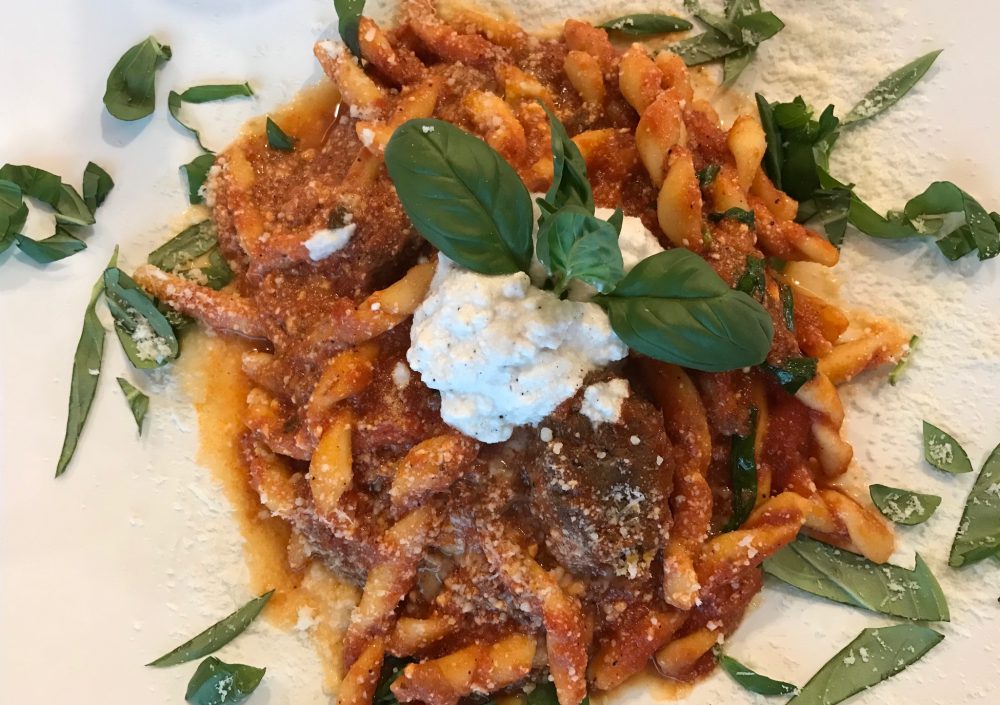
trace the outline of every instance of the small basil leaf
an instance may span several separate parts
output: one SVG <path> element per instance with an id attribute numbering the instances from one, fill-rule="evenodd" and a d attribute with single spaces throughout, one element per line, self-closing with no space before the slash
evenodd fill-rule
<path id="1" fill-rule="evenodd" d="M 734 288 L 748 295 L 756 297 L 758 300 L 762 300 L 766 290 L 766 279 L 764 263 L 763 259 L 748 255 L 746 259 L 747 263 L 746 269 L 737 282 Z"/>
<path id="2" fill-rule="evenodd" d="M 20 234 L 15 235 L 16 242 L 20 250 L 37 263 L 46 264 L 66 258 L 86 248 L 86 244 L 61 227 L 57 226 L 55 234 L 42 240 L 35 240 L 27 236 Z"/>
<path id="3" fill-rule="evenodd" d="M 904 209 L 904 215 L 910 223 L 918 222 L 926 217 L 958 212 L 964 215 L 964 227 L 981 260 L 989 259 L 1000 254 L 1000 232 L 997 225 L 986 211 L 975 199 L 951 182 L 934 182 L 924 192 L 908 201 Z M 951 235 L 954 231 L 940 231 L 940 225 L 927 234 Z M 941 250 L 947 254 L 946 249 Z"/>
<path id="4" fill-rule="evenodd" d="M 69 226 L 86 226 L 95 223 L 94 213 L 74 187 L 64 183 L 61 186 L 59 199 L 55 207 L 55 220 L 57 224 Z"/>
<path id="5" fill-rule="evenodd" d="M 793 684 L 775 680 L 759 674 L 727 655 L 718 653 L 718 662 L 720 667 L 724 670 L 743 688 L 754 693 L 767 696 L 786 695 L 794 693 L 797 689 Z"/>
<path id="6" fill-rule="evenodd" d="M 561 294 L 571 280 L 576 279 L 591 285 L 600 293 L 607 293 L 620 281 L 624 274 L 622 255 L 618 243 L 618 233 L 611 223 L 599 219 L 580 206 L 566 206 L 542 222 L 538 234 L 537 255 L 554 279 L 554 292 Z"/>
<path id="7" fill-rule="evenodd" d="M 624 222 L 624 214 L 620 206 L 614 210 L 611 216 L 608 217 L 607 221 L 614 228 L 617 237 L 620 237 Z"/>
<path id="8" fill-rule="evenodd" d="M 937 581 L 921 557 L 917 554 L 914 571 L 889 564 L 876 564 L 856 554 L 805 537 L 801 537 L 764 561 L 764 569 L 766 573 L 803 591 L 837 602 L 877 612 L 913 620 L 949 621 L 950 615 L 945 597 Z"/>
<path id="9" fill-rule="evenodd" d="M 68 415 L 63 444 L 57 464 L 55 475 L 59 477 L 64 473 L 74 453 L 92 404 L 97 389 L 103 355 L 106 332 L 96 313 L 96 304 L 105 287 L 103 275 L 93 286 L 90 299 L 84 315 L 82 331 L 76 348 L 71 376 Z M 115 267 L 117 262 L 118 248 L 116 247 L 107 267 Z"/>
<path id="10" fill-rule="evenodd" d="M 809 357 L 787 358 L 782 366 L 777 366 L 766 363 L 761 366 L 774 376 L 785 391 L 793 395 L 807 382 L 815 377 L 819 360 Z"/>
<path id="11" fill-rule="evenodd" d="M 288 135 L 268 116 L 266 119 L 266 135 L 269 147 L 276 150 L 289 152 L 294 150 L 294 140 Z"/>
<path id="12" fill-rule="evenodd" d="M 837 705 L 855 694 L 867 689 L 898 673 L 922 657 L 943 639 L 943 635 L 927 627 L 914 624 L 900 624 L 876 629 L 866 628 L 855 639 L 832 658 L 820 669 L 787 705 Z"/>
<path id="13" fill-rule="evenodd" d="M 746 436 L 734 435 L 731 440 L 730 457 L 729 461 L 733 504 L 732 515 L 723 528 L 724 532 L 732 531 L 740 527 L 751 514 L 756 503 L 758 486 L 757 479 L 757 467 L 755 457 L 755 443 L 757 431 L 758 411 L 756 407 L 750 409 L 749 432 Z"/>
<path id="14" fill-rule="evenodd" d="M 199 146 L 206 151 L 211 151 L 202 143 L 199 131 L 188 124 L 180 117 L 183 102 L 198 104 L 214 101 L 218 101 L 234 97 L 249 97 L 255 95 L 248 82 L 242 84 L 220 84 L 196 86 L 179 93 L 172 91 L 168 94 L 168 110 L 172 118 L 194 136 Z"/>
<path id="15" fill-rule="evenodd" d="M 166 243 L 155 250 L 148 256 L 147 261 L 160 269 L 180 275 L 219 290 L 231 281 L 233 273 L 219 251 L 217 233 L 214 223 L 210 220 L 205 220 L 187 228 Z"/>
<path id="16" fill-rule="evenodd" d="M 101 206 L 114 186 L 114 182 L 110 175 L 102 168 L 93 162 L 89 162 L 84 171 L 82 183 L 83 199 L 92 214 Z"/>
<path id="17" fill-rule="evenodd" d="M 822 225 L 829 241 L 839 247 L 842 243 L 845 235 L 852 204 L 853 194 L 850 188 L 842 187 L 835 187 L 830 189 L 821 188 L 814 190 L 811 196 L 808 200 L 800 202 L 796 220 L 801 223 L 813 227 L 817 225 Z M 822 184 L 822 175 L 819 180 Z"/>
<path id="18" fill-rule="evenodd" d="M 8 180 L 0 179 L 0 252 L 4 251 L 14 243 L 17 235 L 24 227 L 28 214 L 27 206 L 23 201 L 21 188 L 15 183 Z"/>
<path id="19" fill-rule="evenodd" d="M 845 126 L 871 118 L 883 112 L 892 106 L 908 93 L 928 71 L 942 51 L 936 50 L 917 58 L 889 75 L 881 81 L 856 104 L 842 121 Z"/>
<path id="20" fill-rule="evenodd" d="M 696 66 L 723 58 L 742 50 L 740 44 L 716 29 L 709 29 L 704 33 L 684 39 L 666 47 L 672 52 L 680 56 L 688 66 Z"/>
<path id="21" fill-rule="evenodd" d="M 747 225 L 752 229 L 755 227 L 755 215 L 753 211 L 749 211 L 738 207 L 732 207 L 721 213 L 711 213 L 707 216 L 711 222 L 719 222 L 725 219 L 732 219 Z"/>
<path id="22" fill-rule="evenodd" d="M 748 47 L 728 55 L 723 60 L 723 79 L 722 86 L 727 87 L 733 84 L 751 62 L 756 54 L 756 48 L 752 47 Z"/>
<path id="23" fill-rule="evenodd" d="M 207 178 L 209 171 L 213 165 L 215 160 L 215 155 L 211 153 L 207 153 L 198 156 L 188 164 L 182 166 L 181 169 L 185 174 L 188 183 L 189 197 L 189 201 L 192 205 L 202 203 L 204 200 L 201 194 L 201 190 Z"/>
<path id="24" fill-rule="evenodd" d="M 365 0 L 334 0 L 335 9 L 338 19 L 338 27 L 340 36 L 353 54 L 360 59 L 362 55 L 360 49 L 358 33 L 360 20 L 365 6 Z"/>
<path id="25" fill-rule="evenodd" d="M 949 566 L 958 567 L 976 562 L 1000 553 L 1000 445 L 993 451 L 984 464 L 969 495 L 950 553 Z"/>
<path id="26" fill-rule="evenodd" d="M 160 43 L 151 36 L 127 50 L 111 70 L 107 80 L 106 90 L 103 101 L 108 110 L 114 117 L 126 121 L 134 121 L 150 115 L 155 107 L 155 71 L 164 63 L 170 59 L 172 55 L 170 47 Z"/>
<path id="27" fill-rule="evenodd" d="M 127 380 L 121 377 L 117 377 L 116 379 L 121 390 L 125 397 L 127 403 L 138 428 L 139 435 L 141 436 L 143 423 L 149 404 L 149 397 L 144 393 L 133 385 Z"/>
<path id="28" fill-rule="evenodd" d="M 18 185 L 23 196 L 38 199 L 55 209 L 61 196 L 62 180 L 58 175 L 39 168 L 27 165 L 21 165 L 5 164 L 0 170 L 0 179 L 10 181 Z"/>
<path id="29" fill-rule="evenodd" d="M 729 18 L 715 15 L 694 7 L 694 16 L 711 27 L 705 33 L 678 42 L 668 47 L 689 65 L 696 65 L 742 53 L 757 46 L 763 41 L 772 37 L 784 28 L 784 24 L 772 12 L 755 12 Z M 738 71 L 745 67 L 745 62 Z"/>
<path id="30" fill-rule="evenodd" d="M 888 376 L 888 379 L 891 386 L 896 386 L 909 364 L 910 357 L 917 348 L 920 340 L 919 336 L 915 335 L 911 337 L 906 350 L 903 355 L 890 372 Z"/>
<path id="31" fill-rule="evenodd" d="M 433 119 L 409 120 L 395 131 L 385 150 L 385 163 L 404 209 L 418 231 L 445 255 L 465 267 L 482 274 L 506 274 L 529 269 L 532 253 L 532 229 L 533 211 L 529 194 L 515 171 L 499 154 L 480 139 L 444 121 Z"/>
<path id="32" fill-rule="evenodd" d="M 786 329 L 791 332 L 795 333 L 794 304 L 794 294 L 791 286 L 780 282 L 778 286 L 780 299 L 782 306 L 782 314 Z"/>
<path id="33" fill-rule="evenodd" d="M 922 425 L 923 447 L 925 460 L 934 467 L 945 472 L 956 474 L 972 472 L 973 468 L 968 456 L 957 440 L 947 433 L 929 422 L 923 421 Z"/>
<path id="34" fill-rule="evenodd" d="M 173 666 L 209 655 L 230 642 L 247 628 L 261 612 L 275 591 L 272 590 L 251 600 L 243 606 L 188 641 L 146 665 L 157 667 Z"/>
<path id="35" fill-rule="evenodd" d="M 105 294 L 109 309 L 115 321 L 115 330 L 123 348 L 131 363 L 137 368 L 148 369 L 160 367 L 178 356 L 179 344 L 172 326 L 144 291 L 127 275 L 116 267 L 109 267 L 104 274 Z"/>
<path id="36" fill-rule="evenodd" d="M 894 523 L 905 525 L 915 525 L 925 522 L 935 512 L 941 501 L 938 496 L 912 492 L 879 484 L 872 484 L 869 489 L 872 500 L 875 505 L 884 516 Z"/>
<path id="37" fill-rule="evenodd" d="M 200 664 L 188 684 L 185 695 L 185 700 L 193 705 L 235 705 L 245 700 L 258 686 L 265 675 L 266 669 L 240 664 L 228 664 L 214 657 L 208 657 Z"/>
<path id="38" fill-rule="evenodd" d="M 761 94 L 757 93 L 755 98 L 762 127 L 765 133 L 766 143 L 766 150 L 762 162 L 769 178 L 778 189 L 782 189 L 781 166 L 783 162 L 783 140 L 774 113 L 773 107 Z"/>
<path id="39" fill-rule="evenodd" d="M 720 164 L 710 164 L 697 172 L 697 177 L 701 188 L 707 188 L 714 182 L 720 170 Z"/>
<path id="40" fill-rule="evenodd" d="M 704 371 L 725 371 L 761 363 L 769 351 L 773 334 L 773 326 L 769 315 L 757 302 L 743 293 L 729 288 L 706 262 L 688 250 L 679 248 L 657 254 L 642 261 L 626 275 L 611 294 L 598 296 L 593 300 L 606 310 L 617 335 L 632 349 L 662 361 Z"/>
<path id="41" fill-rule="evenodd" d="M 553 182 L 544 199 L 554 210 L 567 206 L 577 206 L 587 209 L 590 213 L 594 213 L 594 202 L 592 189 L 588 179 L 585 160 L 559 120 L 545 105 L 541 104 L 549 119 L 553 162 Z"/>
<path id="42" fill-rule="evenodd" d="M 598 27 L 622 33 L 631 36 L 645 36 L 690 30 L 693 25 L 688 21 L 674 16 L 655 13 L 638 13 L 621 16 L 598 25 Z"/>

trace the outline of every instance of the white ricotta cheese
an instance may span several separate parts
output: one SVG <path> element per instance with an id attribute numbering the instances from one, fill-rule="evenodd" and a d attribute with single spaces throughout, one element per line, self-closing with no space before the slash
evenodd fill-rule
<path id="1" fill-rule="evenodd" d="M 560 299 L 551 293 L 535 288 L 525 273 L 491 277 L 469 272 L 439 254 L 438 266 L 427 297 L 415 312 L 407 358 L 411 368 L 421 374 L 424 382 L 441 393 L 441 417 L 454 428 L 487 443 L 507 440 L 516 426 L 537 423 L 578 391 L 587 373 L 626 356 L 627 348 L 613 332 L 606 314 L 595 304 Z"/>
<path id="2" fill-rule="evenodd" d="M 341 250 L 348 244 L 356 228 L 356 223 L 349 223 L 341 227 L 333 229 L 324 229 L 316 231 L 304 244 L 310 256 L 313 261 L 320 261 Z"/>
<path id="3" fill-rule="evenodd" d="M 590 385 L 585 389 L 580 413 L 588 418 L 595 427 L 603 423 L 617 423 L 620 419 L 623 402 L 630 394 L 629 384 L 626 379 L 617 378 L 605 382 L 601 382 Z"/>

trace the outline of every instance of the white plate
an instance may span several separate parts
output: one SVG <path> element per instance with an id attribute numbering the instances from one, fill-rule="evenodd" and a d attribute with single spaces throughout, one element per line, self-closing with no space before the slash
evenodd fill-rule
<path id="1" fill-rule="evenodd" d="M 4 102 L 0 112 L 0 160 L 46 167 L 75 183 L 88 159 L 107 167 L 117 183 L 82 254 L 41 269 L 12 249 L 0 257 L 0 654 L 0 702 L 129 704 L 180 703 L 192 666 L 157 671 L 141 665 L 249 598 L 238 535 L 223 497 L 195 462 L 195 420 L 169 375 L 135 375 L 109 336 L 101 388 L 82 443 L 65 478 L 51 478 L 63 431 L 72 355 L 90 287 L 118 242 L 126 268 L 136 266 L 186 207 L 177 167 L 197 155 L 193 141 L 167 118 L 166 91 L 212 81 L 251 80 L 259 98 L 194 108 L 209 145 L 221 147 L 242 119 L 276 106 L 317 75 L 310 45 L 335 20 L 330 0 L 35 0 L 4 5 Z M 884 244 L 850 236 L 839 272 L 847 299 L 889 313 L 922 334 L 923 343 L 901 385 L 890 389 L 877 374 L 850 389 L 848 436 L 857 450 L 857 472 L 882 482 L 941 494 L 945 503 L 928 525 L 898 531 L 903 563 L 916 547 L 928 559 L 950 599 L 954 621 L 941 627 L 948 638 L 922 662 L 853 701 L 857 703 L 930 703 L 995 702 L 1000 676 L 995 644 L 1000 628 L 996 561 L 957 572 L 945 566 L 949 544 L 972 478 L 938 474 L 920 461 L 920 418 L 928 418 L 957 433 L 977 466 L 1000 438 L 1000 262 L 947 264 L 930 243 Z M 894 67 L 936 46 L 947 49 L 924 83 L 895 112 L 841 139 L 835 173 L 859 184 L 881 209 L 896 206 L 937 178 L 955 180 L 990 207 L 1000 206 L 1000 142 L 996 141 L 995 34 L 1000 8 L 987 0 L 952 2 L 765 1 L 789 26 L 764 48 L 740 85 L 787 101 L 798 91 L 820 108 L 831 98 L 843 113 L 869 86 Z M 800 684 L 864 626 L 889 623 L 886 619 L 769 586 L 727 649 L 764 673 Z M 281 634 L 260 622 L 220 655 L 270 668 L 252 703 L 323 703 L 316 657 L 302 634 Z M 149 120 L 127 125 L 111 119 L 100 104 L 107 72 L 125 49 L 151 32 L 172 46 L 175 58 L 158 74 L 158 110 Z M 140 441 L 114 380 L 126 374 L 152 393 L 151 419 Z M 690 694 L 691 703 L 756 702 L 719 674 Z M 552 7 L 610 14 L 641 3 L 578 1 L 532 3 L 535 19 Z"/>

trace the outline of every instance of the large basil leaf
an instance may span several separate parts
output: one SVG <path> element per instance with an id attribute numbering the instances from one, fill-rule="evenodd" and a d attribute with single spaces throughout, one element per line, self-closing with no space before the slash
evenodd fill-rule
<path id="1" fill-rule="evenodd" d="M 194 86 L 180 93 L 171 90 L 168 96 L 168 110 L 172 118 L 194 136 L 199 146 L 206 151 L 211 151 L 202 143 L 199 131 L 185 122 L 180 115 L 183 103 L 201 104 L 207 102 L 223 100 L 234 97 L 250 97 L 255 94 L 248 82 L 240 84 L 218 84 Z"/>
<path id="2" fill-rule="evenodd" d="M 116 118 L 127 121 L 134 121 L 150 115 L 155 107 L 155 71 L 164 63 L 170 59 L 172 55 L 170 47 L 160 43 L 151 36 L 127 50 L 112 69 L 107 80 L 106 90 L 103 100 L 109 112 Z"/>
<path id="3" fill-rule="evenodd" d="M 232 613 L 188 641 L 146 665 L 157 667 L 173 666 L 206 656 L 226 645 L 244 631 L 260 613 L 275 591 L 271 590 L 253 599 Z"/>
<path id="4" fill-rule="evenodd" d="M 856 104 L 842 121 L 845 126 L 871 118 L 883 112 L 895 104 L 911 90 L 927 72 L 940 54 L 942 50 L 936 50 L 921 56 L 893 72 L 881 81 Z"/>
<path id="5" fill-rule="evenodd" d="M 941 502 L 941 498 L 937 496 L 913 492 L 878 484 L 872 484 L 869 489 L 872 500 L 881 513 L 894 523 L 905 525 L 916 525 L 924 522 L 934 513 Z"/>
<path id="6" fill-rule="evenodd" d="M 807 357 L 787 358 L 781 366 L 765 363 L 762 367 L 775 377 L 784 390 L 790 394 L 794 394 L 808 381 L 815 377 L 818 365 L 818 359 Z"/>
<path id="7" fill-rule="evenodd" d="M 901 624 L 889 627 L 864 629 L 856 638 L 823 666 L 787 705 L 837 705 L 853 695 L 869 688 L 905 669 L 909 665 L 917 661 L 943 639 L 943 635 L 927 627 L 914 624 Z"/>
<path id="8" fill-rule="evenodd" d="M 338 27 L 340 36 L 353 54 L 360 59 L 361 53 L 358 36 L 360 20 L 365 6 L 365 0 L 333 0 L 338 20 Z"/>
<path id="9" fill-rule="evenodd" d="M 680 248 L 656 254 L 642 261 L 628 273 L 611 294 L 598 296 L 593 300 L 606 310 L 617 335 L 634 350 L 659 360 L 703 371 L 724 371 L 760 364 L 768 353 L 773 335 L 773 326 L 770 316 L 761 305 L 745 294 L 730 288 L 703 259 L 685 249 Z"/>
<path id="10" fill-rule="evenodd" d="M 121 390 L 125 397 L 127 403 L 138 428 L 139 435 L 141 436 L 144 418 L 148 410 L 149 402 L 149 397 L 123 377 L 117 377 L 116 379 Z"/>
<path id="11" fill-rule="evenodd" d="M 214 223 L 210 220 L 204 220 L 187 228 L 148 255 L 147 261 L 160 269 L 181 275 L 217 290 L 222 288 L 231 281 L 233 273 L 219 251 L 217 233 Z"/>
<path id="12" fill-rule="evenodd" d="M 931 423 L 923 421 L 922 426 L 923 448 L 925 460 L 934 467 L 945 472 L 956 474 L 973 472 L 972 465 L 967 454 L 961 445 L 954 437 Z"/>
<path id="13" fill-rule="evenodd" d="M 590 214 L 594 213 L 594 201 L 592 189 L 587 176 L 586 163 L 579 149 L 569 136 L 563 125 L 547 106 L 541 104 L 549 119 L 553 162 L 553 182 L 542 203 L 544 217 L 546 211 L 551 212 L 567 206 L 576 206 L 586 209 Z"/>
<path id="14" fill-rule="evenodd" d="M 746 436 L 736 434 L 732 437 L 729 460 L 732 494 L 732 514 L 722 531 L 733 531 L 742 525 L 753 511 L 756 502 L 758 489 L 757 478 L 757 467 L 755 457 L 755 444 L 758 427 L 758 409 L 754 407 L 750 409 L 749 432 Z"/>
<path id="15" fill-rule="evenodd" d="M 736 660 L 724 654 L 718 653 L 718 662 L 721 668 L 725 671 L 743 688 L 754 693 L 767 696 L 786 695 L 794 693 L 797 687 L 792 684 L 775 680 L 757 673 Z"/>
<path id="16" fill-rule="evenodd" d="M 949 566 L 958 567 L 976 562 L 1000 553 L 1000 445 L 993 451 L 983 466 L 968 498 L 950 553 Z"/>
<path id="17" fill-rule="evenodd" d="M 175 333 L 170 323 L 145 292 L 126 274 L 116 267 L 109 267 L 104 274 L 106 300 L 110 311 L 115 321 L 115 331 L 131 363 L 137 368 L 148 369 L 160 367 L 178 356 L 179 344 Z"/>
<path id="18" fill-rule="evenodd" d="M 483 141 L 446 122 L 435 119 L 415 119 L 407 122 L 395 131 L 385 150 L 385 163 L 405 211 L 418 231 L 445 255 L 470 270 L 484 274 L 505 274 L 528 270 L 532 254 L 532 229 L 533 211 L 529 194 L 514 169 L 494 150 Z"/>
<path id="19" fill-rule="evenodd" d="M 246 700 L 258 686 L 265 675 L 266 669 L 240 664 L 230 664 L 222 661 L 215 657 L 208 657 L 200 664 L 188 684 L 185 695 L 186 701 L 192 705 L 235 705 Z"/>
<path id="20" fill-rule="evenodd" d="M 204 202 L 201 192 L 202 187 L 207 179 L 208 173 L 215 161 L 215 155 L 211 153 L 205 153 L 197 157 L 189 163 L 182 166 L 181 169 L 185 174 L 188 183 L 189 201 L 192 205 L 199 204 Z"/>
<path id="21" fill-rule="evenodd" d="M 596 26 L 618 32 L 631 36 L 645 36 L 690 30 L 693 25 L 688 21 L 681 18 L 669 15 L 656 13 L 637 13 L 617 17 Z"/>
<path id="22" fill-rule="evenodd" d="M 15 183 L 4 179 L 0 179 L 0 252 L 4 251 L 14 243 L 17 235 L 24 227 L 28 214 L 27 206 L 23 201 L 21 188 Z"/>
<path id="23" fill-rule="evenodd" d="M 618 233 L 613 225 L 594 216 L 584 208 L 577 206 L 565 206 L 543 221 L 538 231 L 537 255 L 553 278 L 554 291 L 559 295 L 565 290 L 571 280 L 576 279 L 591 285 L 600 293 L 607 293 L 620 281 L 624 274 L 623 258 L 618 243 Z"/>
<path id="24" fill-rule="evenodd" d="M 936 579 L 918 553 L 914 570 L 910 571 L 891 564 L 876 564 L 856 554 L 805 537 L 801 537 L 764 561 L 764 569 L 766 573 L 806 592 L 841 603 L 912 620 L 949 621 L 950 617 L 946 599 Z"/>

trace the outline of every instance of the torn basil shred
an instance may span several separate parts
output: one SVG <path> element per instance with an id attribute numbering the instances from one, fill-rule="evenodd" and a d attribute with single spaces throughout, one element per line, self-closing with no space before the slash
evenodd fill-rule
<path id="1" fill-rule="evenodd" d="M 116 267 L 109 267 L 104 274 L 105 296 L 110 311 L 115 322 L 115 331 L 125 352 L 133 366 L 140 369 L 149 369 L 160 367 L 176 358 L 179 353 L 179 344 L 172 326 L 150 297 L 126 274 Z"/>

